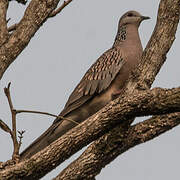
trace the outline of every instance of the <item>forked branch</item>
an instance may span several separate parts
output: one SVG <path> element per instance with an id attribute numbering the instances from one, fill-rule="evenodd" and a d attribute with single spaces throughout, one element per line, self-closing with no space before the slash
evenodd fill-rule
<path id="1" fill-rule="evenodd" d="M 16 119 L 16 115 L 22 113 L 29 113 L 42 114 L 54 117 L 59 118 L 63 120 L 71 121 L 71 122 L 76 124 L 77 126 L 79 123 L 71 119 L 62 117 L 63 116 L 58 116 L 50 113 L 38 111 L 22 110 L 18 110 L 14 109 L 11 97 L 10 91 L 10 87 L 11 83 L 9 83 L 7 87 L 4 88 L 4 92 L 8 100 L 9 105 L 11 113 L 12 119 L 12 131 L 7 124 L 0 119 L 0 128 L 6 132 L 8 132 L 10 134 L 13 141 L 14 149 L 12 157 L 13 160 L 17 160 L 19 157 L 19 150 L 22 143 L 22 141 L 23 135 L 25 131 L 18 131 L 19 135 L 19 141 L 18 143 L 17 138 Z"/>
<path id="2" fill-rule="evenodd" d="M 129 149 L 152 139 L 180 124 L 180 112 L 169 114 L 166 115 L 155 116 L 147 120 L 140 123 L 134 125 L 129 128 L 123 128 L 122 124 L 106 134 L 97 140 L 88 147 L 80 157 L 73 162 L 65 169 L 55 178 L 52 180 L 67 180 L 72 179 L 70 180 L 83 179 L 90 179 L 100 173 L 101 169 L 111 162 L 118 156 L 125 152 Z"/>
<path id="3" fill-rule="evenodd" d="M 11 83 L 9 83 L 7 87 L 4 88 L 4 92 L 8 100 L 9 105 L 11 113 L 12 119 L 12 130 L 9 129 L 11 128 L 6 128 L 9 130 L 5 132 L 9 132 L 11 136 L 13 141 L 14 149 L 12 157 L 13 160 L 17 160 L 18 162 L 19 156 L 19 151 L 20 145 L 17 140 L 16 125 L 16 111 L 15 113 L 14 109 L 10 93 L 10 87 Z M 7 124 L 6 126 L 8 127 Z"/>
<path id="4" fill-rule="evenodd" d="M 72 2 L 72 0 L 66 0 L 68 1 L 64 1 L 62 5 L 51 13 L 49 16 L 49 17 L 53 17 L 60 13 L 66 6 Z"/>

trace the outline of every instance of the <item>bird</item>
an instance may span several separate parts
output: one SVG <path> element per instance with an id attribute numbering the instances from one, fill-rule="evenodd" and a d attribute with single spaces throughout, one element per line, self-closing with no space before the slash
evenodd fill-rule
<path id="1" fill-rule="evenodd" d="M 138 29 L 142 21 L 149 19 L 151 19 L 147 16 L 142 16 L 138 11 L 131 10 L 122 15 L 119 21 L 117 34 L 115 38 L 114 42 L 111 48 L 104 52 L 88 70 L 83 77 L 79 83 L 71 94 L 64 108 L 59 115 L 48 129 L 28 147 L 20 154 L 20 159 L 27 159 L 43 149 L 63 135 L 68 131 L 94 114 L 101 109 L 111 101 L 118 97 L 118 96 L 122 91 L 129 76 L 131 72 L 137 65 L 142 55 L 143 50 L 139 34 Z"/>

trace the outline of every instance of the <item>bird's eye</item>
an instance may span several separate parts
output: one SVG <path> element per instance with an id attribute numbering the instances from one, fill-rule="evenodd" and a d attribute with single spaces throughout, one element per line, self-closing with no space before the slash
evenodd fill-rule
<path id="1" fill-rule="evenodd" d="M 129 14 L 126 16 L 130 17 L 135 16 L 131 13 L 127 13 Z"/>

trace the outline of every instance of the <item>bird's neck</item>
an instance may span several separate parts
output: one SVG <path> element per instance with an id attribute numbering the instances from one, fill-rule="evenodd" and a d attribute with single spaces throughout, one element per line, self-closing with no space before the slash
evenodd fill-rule
<path id="1" fill-rule="evenodd" d="M 134 25 L 132 25 L 128 24 L 130 25 L 125 25 L 120 27 L 118 30 L 113 47 L 115 47 L 122 46 L 122 43 L 124 47 L 125 46 L 127 45 L 127 46 L 131 47 L 131 45 L 138 44 L 141 46 L 141 43 L 138 31 L 138 27 Z M 135 42 L 137 43 L 132 43 Z"/>
<path id="2" fill-rule="evenodd" d="M 122 44 L 122 42 L 126 40 L 127 32 L 126 28 L 127 28 L 125 25 L 119 28 L 114 42 L 113 46 L 119 46 L 117 45 Z"/>

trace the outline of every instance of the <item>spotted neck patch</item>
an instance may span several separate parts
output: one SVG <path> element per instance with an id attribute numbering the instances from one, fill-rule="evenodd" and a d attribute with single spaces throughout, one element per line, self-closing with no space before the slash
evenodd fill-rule
<path id="1" fill-rule="evenodd" d="M 126 30 L 126 26 L 123 26 L 120 28 L 119 29 L 115 39 L 114 46 L 117 45 L 122 42 L 126 40 L 126 34 L 127 36 Z"/>

